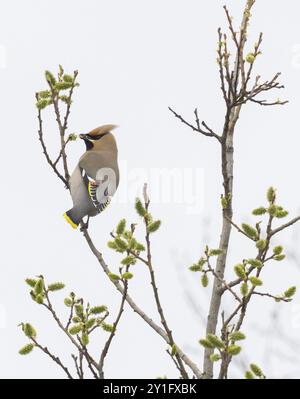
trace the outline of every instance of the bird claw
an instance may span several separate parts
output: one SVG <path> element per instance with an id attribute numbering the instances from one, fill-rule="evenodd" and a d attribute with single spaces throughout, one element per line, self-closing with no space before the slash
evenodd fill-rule
<path id="1" fill-rule="evenodd" d="M 86 222 L 85 223 L 82 219 L 80 230 L 82 232 L 88 230 L 89 224 L 89 217 L 88 217 Z"/>
<path id="2" fill-rule="evenodd" d="M 87 223 L 83 223 L 82 225 L 81 223 L 80 231 L 83 232 L 87 230 L 88 228 L 88 224 Z"/>

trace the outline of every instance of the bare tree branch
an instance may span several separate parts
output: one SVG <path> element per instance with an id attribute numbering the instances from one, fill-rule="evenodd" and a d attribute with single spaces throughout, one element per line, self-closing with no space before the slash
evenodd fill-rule
<path id="1" fill-rule="evenodd" d="M 200 124 L 198 116 L 197 109 L 194 112 L 196 117 L 196 121 L 197 127 L 196 127 L 185 120 L 182 116 L 177 113 L 170 107 L 167 108 L 175 115 L 176 119 L 177 118 L 183 123 L 189 127 L 193 130 L 206 136 L 216 138 L 220 143 L 221 139 L 222 138 L 215 133 L 209 128 L 208 127 L 205 122 L 202 122 L 202 125 L 207 129 L 206 131 L 202 129 Z"/>
<path id="2" fill-rule="evenodd" d="M 271 237 L 283 230 L 291 226 L 296 223 L 300 220 L 300 216 L 296 217 L 288 222 L 277 228 L 271 231 L 270 234 Z"/>

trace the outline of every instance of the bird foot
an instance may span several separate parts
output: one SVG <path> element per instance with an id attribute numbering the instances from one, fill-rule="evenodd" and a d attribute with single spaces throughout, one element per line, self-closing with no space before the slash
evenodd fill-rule
<path id="1" fill-rule="evenodd" d="M 88 230 L 89 224 L 89 216 L 87 220 L 85 223 L 82 219 L 80 230 L 82 232 Z"/>

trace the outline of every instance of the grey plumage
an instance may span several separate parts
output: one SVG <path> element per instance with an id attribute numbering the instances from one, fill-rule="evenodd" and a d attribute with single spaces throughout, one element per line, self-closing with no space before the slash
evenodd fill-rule
<path id="1" fill-rule="evenodd" d="M 92 217 L 101 212 L 109 203 L 110 199 L 117 189 L 119 182 L 119 173 L 117 156 L 118 154 L 116 141 L 111 131 L 116 125 L 105 125 L 95 129 L 88 133 L 79 136 L 86 142 L 87 151 L 81 157 L 75 169 L 70 178 L 70 190 L 73 202 L 73 208 L 66 212 L 64 216 L 71 226 L 77 228 L 81 220 L 86 216 Z"/>

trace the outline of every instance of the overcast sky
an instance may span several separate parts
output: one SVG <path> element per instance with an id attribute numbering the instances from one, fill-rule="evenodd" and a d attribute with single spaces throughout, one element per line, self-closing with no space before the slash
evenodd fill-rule
<path id="1" fill-rule="evenodd" d="M 218 26 L 225 26 L 223 1 L 134 0 L 44 1 L 0 0 L 0 69 L 2 197 L 2 231 L 0 309 L 0 377 L 5 378 L 63 378 L 63 372 L 37 349 L 26 358 L 16 352 L 26 341 L 17 324 L 29 320 L 37 329 L 40 342 L 47 345 L 69 365 L 72 349 L 45 311 L 31 300 L 24 282 L 25 277 L 43 274 L 48 281 L 62 280 L 67 284 L 66 294 L 57 293 L 55 301 L 58 312 L 67 317 L 62 301 L 65 295 L 72 290 L 93 304 L 106 304 L 114 315 L 121 299 L 90 253 L 80 232 L 72 230 L 61 216 L 71 205 L 70 196 L 47 166 L 38 141 L 34 93 L 45 88 L 44 69 L 55 71 L 60 63 L 68 71 L 79 70 L 80 87 L 76 90 L 68 132 L 85 132 L 101 124 L 114 123 L 120 126 L 116 131 L 121 169 L 121 182 L 116 199 L 104 213 L 91 221 L 91 234 L 112 270 L 117 271 L 120 256 L 111 252 L 106 245 L 111 230 L 123 216 L 130 222 L 138 220 L 132 202 L 146 180 L 156 200 L 152 208 L 154 217 L 162 219 L 162 229 L 153 236 L 153 259 L 165 311 L 176 340 L 197 363 L 202 364 L 202 351 L 196 341 L 204 336 L 206 315 L 210 290 L 201 288 L 198 277 L 188 271 L 188 266 L 198 259 L 205 244 L 215 248 L 218 244 L 221 215 L 219 200 L 221 192 L 220 155 L 217 143 L 194 133 L 174 119 L 168 110 L 169 104 L 191 121 L 196 105 L 201 118 L 219 133 L 224 119 L 224 105 L 220 95 L 215 52 Z M 235 221 L 251 221 L 251 209 L 264 203 L 267 186 L 277 186 L 281 203 L 289 209 L 292 217 L 300 212 L 298 177 L 299 164 L 300 40 L 299 20 L 300 4 L 295 1 L 257 1 L 250 26 L 248 51 L 260 31 L 264 32 L 263 53 L 257 61 L 256 72 L 268 80 L 281 70 L 286 89 L 270 98 L 290 99 L 285 107 L 246 106 L 242 111 L 235 135 Z M 295 346 L 299 347 L 300 319 L 299 293 L 292 304 L 276 304 L 266 298 L 254 298 L 244 328 L 248 339 L 243 343 L 242 364 L 233 363 L 231 376 L 242 377 L 249 362 L 258 363 L 269 377 L 299 377 L 300 365 Z M 176 370 L 165 352 L 166 346 L 137 315 L 127 308 L 106 363 L 106 376 L 113 378 L 177 377 Z M 265 273 L 265 289 L 276 294 L 299 282 L 299 227 L 295 226 L 281 236 L 290 256 L 287 262 L 272 264 Z M 142 265 L 137 265 L 130 290 L 137 303 L 157 321 L 148 276 Z M 229 257 L 228 269 L 245 257 L 253 256 L 253 248 L 234 232 Z M 47 110 L 44 119 L 50 152 L 56 154 L 58 135 L 52 112 Z M 69 160 L 72 169 L 84 150 L 84 143 L 77 141 L 69 145 Z M 244 1 L 226 1 L 238 25 Z M 94 353 L 99 353 L 106 337 L 104 332 L 95 336 Z M 162 195 L 169 173 L 174 175 L 170 188 Z M 231 302 L 225 300 L 226 309 L 230 310 Z M 291 339 L 283 339 L 286 333 Z"/>

